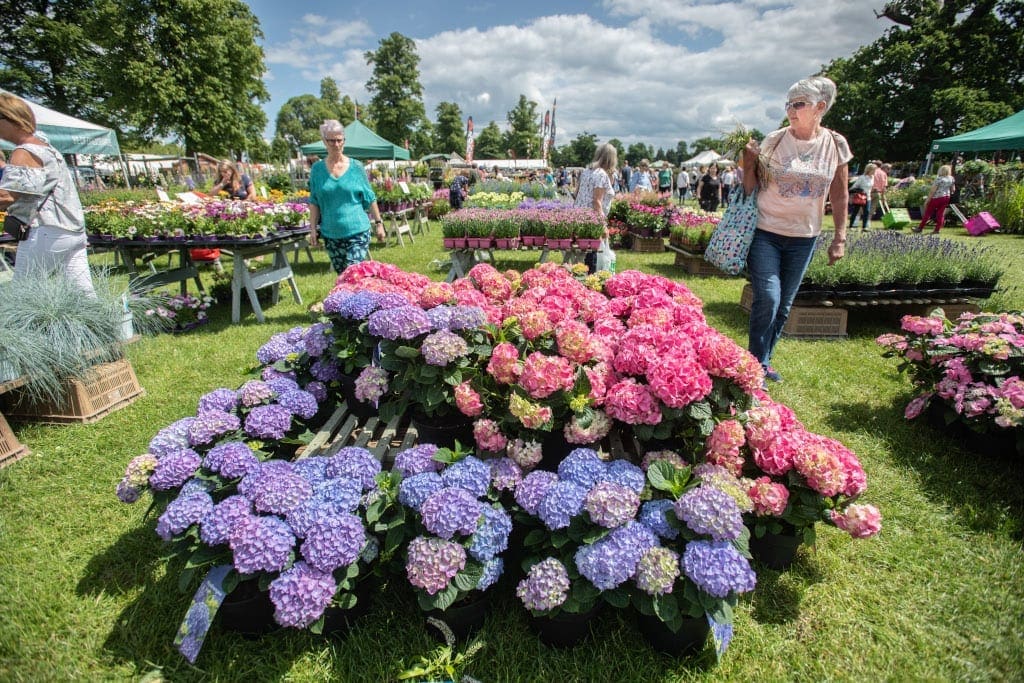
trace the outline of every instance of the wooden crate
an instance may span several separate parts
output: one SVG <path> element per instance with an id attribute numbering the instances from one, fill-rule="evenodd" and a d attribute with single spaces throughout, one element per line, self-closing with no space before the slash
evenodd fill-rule
<path id="1" fill-rule="evenodd" d="M 91 423 L 129 404 L 144 393 L 130 363 L 127 359 L 98 365 L 90 369 L 84 378 L 65 381 L 65 400 L 60 404 L 47 401 L 36 403 L 24 398 L 18 389 L 9 393 L 5 413 L 13 419 L 57 424 L 74 423 Z"/>
<path id="2" fill-rule="evenodd" d="M 0 468 L 10 464 L 29 454 L 28 448 L 19 442 L 2 413 L 0 413 Z"/>
<path id="3" fill-rule="evenodd" d="M 634 235 L 632 239 L 632 250 L 636 252 L 655 253 L 663 252 L 665 248 L 663 237 L 655 237 L 647 238 Z"/>
<path id="4" fill-rule="evenodd" d="M 682 266 L 685 272 L 689 274 L 704 277 L 714 276 L 723 277 L 729 277 L 727 274 L 719 270 L 704 259 L 703 256 L 694 255 L 676 251 L 675 258 L 675 265 Z"/>
<path id="5" fill-rule="evenodd" d="M 845 308 L 829 307 L 801 306 L 794 305 L 783 329 L 783 334 L 790 337 L 809 338 L 840 338 L 848 336 L 846 332 L 848 316 L 848 312 Z M 750 312 L 753 298 L 752 287 L 747 283 L 742 291 L 740 304 L 744 311 Z"/>

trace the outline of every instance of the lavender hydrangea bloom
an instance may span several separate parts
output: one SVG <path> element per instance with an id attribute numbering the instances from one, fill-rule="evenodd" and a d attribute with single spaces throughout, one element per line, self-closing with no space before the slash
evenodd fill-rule
<path id="1" fill-rule="evenodd" d="M 747 486 L 743 482 L 724 467 L 707 463 L 702 463 L 693 468 L 693 475 L 701 480 L 702 486 L 718 489 L 728 494 L 736 503 L 741 513 L 752 512 L 753 504 L 747 492 Z"/>
<path id="2" fill-rule="evenodd" d="M 441 469 L 442 464 L 432 458 L 439 448 L 433 444 L 420 444 L 401 452 L 395 457 L 393 469 L 399 472 L 404 477 L 408 477 L 426 472 L 435 472 Z"/>
<path id="3" fill-rule="evenodd" d="M 234 448 L 224 453 L 221 459 L 219 467 L 219 472 L 222 477 L 229 479 L 234 479 L 243 477 L 259 468 L 260 461 L 254 453 L 247 447 L 243 450 L 240 448 Z"/>
<path id="4" fill-rule="evenodd" d="M 424 501 L 432 494 L 445 487 L 439 475 L 434 472 L 424 472 L 404 479 L 400 482 L 398 499 L 401 504 L 411 509 L 418 510 Z"/>
<path id="5" fill-rule="evenodd" d="M 675 513 L 694 533 L 710 535 L 716 541 L 738 539 L 743 529 L 741 512 L 736 502 L 729 494 L 714 487 L 700 486 L 685 493 L 675 503 Z"/>
<path id="6" fill-rule="evenodd" d="M 301 545 L 300 552 L 310 565 L 322 571 L 331 572 L 337 568 L 350 565 L 357 560 L 366 542 L 365 530 L 360 519 L 354 515 L 347 513 L 319 515 L 305 530 L 305 539 Z"/>
<path id="7" fill-rule="evenodd" d="M 333 338 L 330 325 L 322 323 L 314 323 L 309 329 L 303 341 L 305 352 L 312 358 L 319 358 L 329 348 Z"/>
<path id="8" fill-rule="evenodd" d="M 338 363 L 325 357 L 321 357 L 310 365 L 310 374 L 317 380 L 324 382 L 330 382 L 339 380 L 343 375 L 341 367 Z"/>
<path id="9" fill-rule="evenodd" d="M 297 344 L 302 341 L 306 333 L 307 328 L 300 326 L 296 326 L 284 333 L 287 341 L 292 344 Z"/>
<path id="10" fill-rule="evenodd" d="M 453 307 L 446 305 L 440 305 L 426 311 L 429 322 L 430 321 L 432 329 L 436 331 L 445 330 L 449 330 Z"/>
<path id="11" fill-rule="evenodd" d="M 270 386 L 265 382 L 261 380 L 251 380 L 244 383 L 238 391 L 238 398 L 241 405 L 245 407 L 254 407 L 264 403 L 272 399 L 274 393 Z"/>
<path id="12" fill-rule="evenodd" d="M 337 589 L 337 585 L 331 573 L 319 571 L 304 562 L 300 561 L 284 572 L 271 583 L 269 588 L 270 598 L 275 607 L 274 619 L 279 625 L 295 628 L 306 628 L 322 616 Z"/>
<path id="13" fill-rule="evenodd" d="M 429 496 L 424 500 L 419 509 L 424 527 L 433 534 L 448 540 L 457 532 L 463 535 L 469 535 L 476 531 L 483 507 L 472 493 L 463 488 L 442 488 Z"/>
<path id="14" fill-rule="evenodd" d="M 289 560 L 295 543 L 295 537 L 287 523 L 276 516 L 253 516 L 239 520 L 230 533 L 229 544 L 233 552 L 234 567 L 240 574 L 251 574 L 261 571 L 273 572 L 282 570 Z"/>
<path id="15" fill-rule="evenodd" d="M 292 426 L 292 415 L 285 407 L 275 404 L 256 406 L 245 419 L 245 432 L 253 437 L 261 439 L 281 440 Z"/>
<path id="16" fill-rule="evenodd" d="M 322 457 L 306 457 L 293 462 L 293 471 L 301 476 L 315 486 L 329 478 L 326 476 L 327 459 Z"/>
<path id="17" fill-rule="evenodd" d="M 158 491 L 170 490 L 181 486 L 188 479 L 195 474 L 201 463 L 201 457 L 193 450 L 184 448 L 166 454 L 157 461 L 155 469 L 148 479 L 150 487 Z"/>
<path id="18" fill-rule="evenodd" d="M 237 486 L 238 493 L 250 499 L 262 488 L 264 479 L 282 474 L 289 474 L 294 472 L 293 463 L 282 460 L 269 460 L 258 464 L 251 472 L 246 474 Z"/>
<path id="19" fill-rule="evenodd" d="M 641 558 L 636 570 L 636 584 L 639 589 L 650 595 L 664 595 L 672 592 L 675 581 L 680 576 L 680 567 L 679 554 L 667 548 L 656 547 L 648 550 Z"/>
<path id="20" fill-rule="evenodd" d="M 212 509 L 200 522 L 200 539 L 208 545 L 213 546 L 227 543 L 233 530 L 239 522 L 253 516 L 252 503 L 242 495 L 233 495 L 218 503 Z"/>
<path id="21" fill-rule="evenodd" d="M 230 413 L 238 406 L 238 396 L 236 391 L 226 388 L 219 388 L 201 396 L 198 402 L 197 414 L 202 414 L 212 410 Z"/>
<path id="22" fill-rule="evenodd" d="M 378 295 L 377 304 L 379 309 L 388 309 L 404 307 L 414 303 L 403 294 L 396 292 L 390 292 Z"/>
<path id="23" fill-rule="evenodd" d="M 523 473 L 521 468 L 518 463 L 507 457 L 491 460 L 491 474 L 492 482 L 495 488 L 500 491 L 515 491 L 517 487 L 523 480 Z"/>
<path id="24" fill-rule="evenodd" d="M 125 479 L 121 479 L 116 486 L 116 495 L 121 502 L 129 504 L 136 502 L 142 494 L 142 490 L 133 486 Z"/>
<path id="25" fill-rule="evenodd" d="M 558 476 L 552 472 L 537 470 L 527 475 L 516 489 L 514 496 L 517 503 L 528 513 L 532 515 L 537 514 L 537 509 L 549 491 L 558 481 Z"/>
<path id="26" fill-rule="evenodd" d="M 289 391 L 295 390 L 299 389 L 299 385 L 295 379 L 284 377 L 278 377 L 264 380 L 274 393 L 279 396 Z"/>
<path id="27" fill-rule="evenodd" d="M 156 456 L 161 457 L 173 451 L 189 447 L 188 433 L 189 428 L 196 418 L 188 417 L 179 420 L 160 430 L 149 443 L 148 451 Z"/>
<path id="28" fill-rule="evenodd" d="M 319 404 L 327 400 L 328 396 L 327 388 L 322 381 L 314 380 L 306 384 L 304 390 L 312 394 Z"/>
<path id="29" fill-rule="evenodd" d="M 294 344 L 289 342 L 285 333 L 279 333 L 271 336 L 271 338 L 257 350 L 256 355 L 257 359 L 261 365 L 269 365 L 286 358 L 290 354 L 296 351 Z"/>
<path id="30" fill-rule="evenodd" d="M 365 291 L 354 293 L 334 292 L 324 299 L 324 311 L 328 314 L 336 314 L 340 317 L 352 320 L 365 320 L 378 306 L 380 295 L 374 292 Z"/>
<path id="31" fill-rule="evenodd" d="M 406 569 L 408 579 L 413 586 L 420 588 L 432 595 L 446 588 L 451 580 L 466 565 L 466 551 L 461 545 L 438 538 L 420 536 L 412 540 L 408 546 Z"/>
<path id="32" fill-rule="evenodd" d="M 615 460 L 607 464 L 603 480 L 617 483 L 628 488 L 638 494 L 642 493 L 646 482 L 644 471 L 639 467 L 625 460 Z"/>
<path id="33" fill-rule="evenodd" d="M 185 496 L 180 496 L 171 501 L 158 519 L 156 527 L 157 534 L 165 541 L 170 541 L 173 536 L 184 531 L 194 524 L 198 524 L 215 507 L 209 494 L 194 492 Z"/>
<path id="34" fill-rule="evenodd" d="M 532 566 L 527 577 L 518 584 L 516 593 L 528 610 L 539 612 L 546 612 L 554 609 L 563 604 L 568 596 L 570 585 L 568 573 L 564 565 L 555 558 L 548 558 Z"/>
<path id="35" fill-rule="evenodd" d="M 491 470 L 488 464 L 473 456 L 468 456 L 445 468 L 441 473 L 442 480 L 447 487 L 456 487 L 466 489 L 478 498 L 486 495 L 489 487 L 491 476 Z"/>
<path id="36" fill-rule="evenodd" d="M 371 335 L 391 340 L 410 340 L 431 331 L 431 324 L 425 312 L 417 306 L 406 305 L 393 308 L 378 310 L 371 314 L 368 321 L 368 330 Z"/>
<path id="37" fill-rule="evenodd" d="M 209 444 L 219 437 L 238 430 L 241 425 L 240 420 L 236 415 L 218 410 L 210 410 L 194 418 L 188 429 L 189 446 L 201 446 Z"/>
<path id="38" fill-rule="evenodd" d="M 460 357 L 466 355 L 469 349 L 467 342 L 461 336 L 445 330 L 428 334 L 422 342 L 420 350 L 427 364 L 440 367 L 444 367 L 455 361 Z"/>
<path id="39" fill-rule="evenodd" d="M 679 536 L 679 530 L 670 524 L 666 515 L 670 511 L 674 511 L 674 502 L 667 499 L 657 499 L 643 503 L 637 520 L 660 537 L 667 540 L 673 540 Z"/>
<path id="40" fill-rule="evenodd" d="M 571 481 L 561 480 L 552 485 L 537 508 L 537 515 L 549 530 L 556 530 L 569 526 L 572 517 L 581 512 L 588 490 Z"/>
<path id="41" fill-rule="evenodd" d="M 352 446 L 340 449 L 337 454 L 329 458 L 326 473 L 329 478 L 346 477 L 358 481 L 365 491 L 374 487 L 377 474 L 381 472 L 381 464 L 369 451 L 364 448 Z"/>
<path id="42" fill-rule="evenodd" d="M 684 573 L 702 590 L 712 596 L 722 598 L 726 597 L 731 593 L 741 593 L 753 590 L 756 584 L 756 577 L 748 562 L 729 541 L 692 541 L 687 545 L 683 555 L 682 565 Z"/>
<path id="43" fill-rule="evenodd" d="M 471 329 L 475 329 L 483 325 L 487 322 L 486 314 L 480 307 L 474 306 L 455 306 L 451 312 L 449 319 L 448 329 L 453 331 Z"/>
<path id="44" fill-rule="evenodd" d="M 354 395 L 356 399 L 376 406 L 378 402 L 387 392 L 389 388 L 389 375 L 386 370 L 371 365 L 364 368 L 356 378 L 354 388 Z"/>
<path id="45" fill-rule="evenodd" d="M 225 457 L 230 454 L 237 458 L 239 454 L 247 453 L 252 455 L 252 452 L 248 445 L 243 442 L 237 441 L 221 442 L 209 450 L 203 459 L 203 466 L 212 472 L 219 473 L 221 467 Z"/>
<path id="46" fill-rule="evenodd" d="M 304 420 L 308 420 L 315 416 L 319 409 L 316 399 L 312 394 L 306 391 L 296 389 L 281 394 L 278 399 L 279 404 L 283 406 L 293 414 Z"/>
<path id="47" fill-rule="evenodd" d="M 575 558 L 578 571 L 599 589 L 608 590 L 620 585 L 633 575 L 642 556 L 650 549 L 657 546 L 657 540 L 654 534 L 638 523 L 632 522 L 616 529 L 602 539 L 591 545 L 581 547 L 577 552 Z"/>
<path id="48" fill-rule="evenodd" d="M 285 378 L 288 379 L 295 380 L 297 376 L 295 370 L 281 371 L 271 366 L 263 368 L 260 374 L 261 379 L 268 382 L 273 379 Z"/>
<path id="49" fill-rule="evenodd" d="M 570 452 L 557 467 L 558 474 L 561 479 L 570 481 L 588 490 L 598 481 L 605 477 L 607 464 L 600 459 L 596 451 L 588 448 L 577 448 Z"/>
<path id="50" fill-rule="evenodd" d="M 301 476 L 292 472 L 283 472 L 261 477 L 259 486 L 248 496 L 252 501 L 255 509 L 260 512 L 282 515 L 286 515 L 290 511 L 310 498 L 313 492 L 311 484 Z"/>
<path id="51" fill-rule="evenodd" d="M 217 488 L 217 484 L 212 481 L 197 479 L 193 478 L 186 481 L 179 491 L 179 497 L 183 497 L 195 493 L 205 493 L 210 494 Z"/>
<path id="52" fill-rule="evenodd" d="M 353 479 L 345 478 L 337 478 L 324 481 L 314 486 L 314 499 L 328 501 L 336 504 L 348 512 L 354 512 L 358 507 L 362 498 L 362 488 L 359 482 Z"/>
<path id="53" fill-rule="evenodd" d="M 483 564 L 483 573 L 477 584 L 476 589 L 482 591 L 487 589 L 497 582 L 503 573 L 504 569 L 504 560 L 499 557 L 495 557 Z"/>
<path id="54" fill-rule="evenodd" d="M 585 506 L 593 522 L 606 528 L 615 528 L 635 518 L 640 502 L 638 494 L 625 486 L 613 482 L 601 481 L 594 485 L 586 495 Z"/>
<path id="55" fill-rule="evenodd" d="M 476 559 L 482 562 L 489 561 L 508 547 L 508 542 L 512 527 L 512 517 L 503 509 L 483 504 L 482 508 L 483 518 L 472 538 L 472 542 L 469 548 L 469 553 Z"/>

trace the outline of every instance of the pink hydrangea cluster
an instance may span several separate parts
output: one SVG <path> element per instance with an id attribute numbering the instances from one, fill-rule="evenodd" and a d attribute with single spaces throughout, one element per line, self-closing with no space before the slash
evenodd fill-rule
<path id="1" fill-rule="evenodd" d="M 433 308 L 440 305 L 449 303 L 455 300 L 455 291 L 451 284 L 444 282 L 431 282 L 425 286 L 419 295 L 418 302 L 421 307 L 425 309 Z"/>
<path id="2" fill-rule="evenodd" d="M 939 317 L 927 317 L 907 315 L 901 319 L 901 329 L 914 334 L 923 335 L 927 334 L 936 335 L 943 333 L 943 318 Z"/>
<path id="3" fill-rule="evenodd" d="M 519 419 L 524 428 L 534 430 L 540 430 L 553 419 L 553 412 L 551 406 L 544 406 L 530 401 L 516 394 L 512 394 L 509 399 L 509 412 Z"/>
<path id="4" fill-rule="evenodd" d="M 472 385 L 469 381 L 465 381 L 455 386 L 454 393 L 456 405 L 460 412 L 469 417 L 475 417 L 482 414 L 484 406 L 480 394 L 473 389 Z"/>
<path id="5" fill-rule="evenodd" d="M 502 433 L 498 425 L 494 420 L 488 419 L 480 419 L 475 422 L 473 430 L 475 441 L 478 447 L 484 451 L 495 452 L 499 452 L 507 446 L 507 439 Z"/>
<path id="6" fill-rule="evenodd" d="M 837 527 L 845 531 L 855 538 L 865 538 L 878 534 L 881 528 L 881 514 L 873 505 L 851 504 L 842 512 L 834 510 L 830 511 L 830 519 Z"/>
<path id="7" fill-rule="evenodd" d="M 705 397 L 712 389 L 711 378 L 692 353 L 687 353 L 679 347 L 666 352 L 657 362 L 649 367 L 646 376 L 652 393 L 664 404 L 673 408 L 682 408 Z"/>
<path id="8" fill-rule="evenodd" d="M 705 456 L 708 462 L 723 467 L 735 476 L 740 476 L 745 458 L 740 452 L 745 442 L 744 426 L 734 418 L 717 423 L 706 441 Z"/>
<path id="9" fill-rule="evenodd" d="M 446 588 L 458 572 L 465 567 L 466 552 L 462 545 L 439 538 L 419 536 L 409 543 L 406 566 L 407 576 L 411 584 L 433 595 Z"/>
<path id="10" fill-rule="evenodd" d="M 754 507 L 753 512 L 759 516 L 781 516 L 788 504 L 789 492 L 785 485 L 771 481 L 769 477 L 763 476 L 754 480 L 746 491 Z"/>
<path id="11" fill-rule="evenodd" d="M 590 361 L 594 354 L 590 331 L 586 324 L 572 320 L 564 320 L 555 327 L 555 332 L 558 350 L 561 355 L 573 362 L 582 364 Z"/>
<path id="12" fill-rule="evenodd" d="M 609 387 L 605 399 L 605 410 L 609 416 L 627 424 L 639 424 L 656 425 L 660 423 L 662 415 L 659 403 L 656 397 L 647 386 L 630 377 L 620 381 Z"/>
<path id="13" fill-rule="evenodd" d="M 531 398 L 543 399 L 558 391 L 568 391 L 572 389 L 574 382 L 574 369 L 569 359 L 560 356 L 550 355 L 540 352 L 535 352 L 526 357 L 518 382 Z"/>
<path id="14" fill-rule="evenodd" d="M 539 464 L 542 458 L 542 444 L 536 441 L 517 438 L 507 443 L 507 456 L 525 470 L 531 470 Z"/>
<path id="15" fill-rule="evenodd" d="M 800 446 L 794 451 L 793 463 L 795 468 L 805 479 L 809 487 L 826 497 L 832 497 L 842 492 L 846 479 L 842 461 L 837 454 L 823 438 L 811 433 L 805 433 L 800 441 Z"/>
<path id="16" fill-rule="evenodd" d="M 493 348 L 491 357 L 486 370 L 499 384 L 514 384 L 518 379 L 521 370 L 518 351 L 514 345 L 508 342 L 501 342 Z"/>
<path id="17" fill-rule="evenodd" d="M 388 375 L 386 371 L 378 367 L 372 366 L 368 366 L 360 373 L 355 382 L 355 388 L 354 392 L 357 399 L 364 402 L 375 403 L 387 392 L 389 386 L 388 381 Z"/>
<path id="18" fill-rule="evenodd" d="M 585 427 L 581 418 L 575 414 L 566 422 L 563 432 L 567 442 L 574 444 L 592 444 L 601 441 L 609 432 L 613 423 L 606 413 L 598 410 L 590 412 L 590 423 Z"/>

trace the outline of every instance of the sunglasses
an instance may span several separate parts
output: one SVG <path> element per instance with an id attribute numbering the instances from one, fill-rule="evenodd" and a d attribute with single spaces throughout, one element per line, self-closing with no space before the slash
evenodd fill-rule
<path id="1" fill-rule="evenodd" d="M 813 103 L 805 101 L 789 101 L 791 102 L 786 102 L 785 107 L 788 111 L 789 109 L 800 110 L 813 104 Z"/>
<path id="2" fill-rule="evenodd" d="M 326 143 L 331 143 L 342 144 L 345 142 L 345 138 L 333 138 L 331 139 L 324 139 L 325 144 Z"/>

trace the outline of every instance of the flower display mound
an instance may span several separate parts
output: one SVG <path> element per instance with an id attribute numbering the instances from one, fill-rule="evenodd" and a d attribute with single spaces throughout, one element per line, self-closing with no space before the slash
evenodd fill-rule
<path id="1" fill-rule="evenodd" d="M 687 211 L 675 204 L 669 199 L 652 192 L 635 192 L 616 195 L 609 210 L 608 221 L 609 225 L 623 232 L 628 232 L 636 236 L 647 238 L 668 235 L 671 228 L 684 224 Z"/>
<path id="2" fill-rule="evenodd" d="M 480 239 L 524 239 L 528 246 L 540 246 L 546 240 L 567 240 L 566 249 L 574 240 L 589 240 L 600 239 L 604 233 L 603 219 L 588 208 L 575 208 L 550 199 L 541 202 L 531 201 L 518 208 L 468 208 L 445 215 L 442 219 L 442 233 L 446 239 L 455 240 L 463 238 Z M 446 245 L 451 248 L 460 248 L 467 245 L 452 241 Z"/>
<path id="3" fill-rule="evenodd" d="M 900 359 L 899 371 L 907 373 L 917 395 L 906 405 L 905 418 L 917 419 L 932 403 L 941 405 L 946 425 L 958 423 L 975 432 L 1008 435 L 1015 440 L 1017 453 L 1024 453 L 1024 319 L 1022 312 L 964 313 L 955 321 L 950 321 L 940 311 L 928 316 L 905 316 L 901 322 L 902 334 L 884 334 L 876 340 L 885 350 L 883 355 Z"/>

